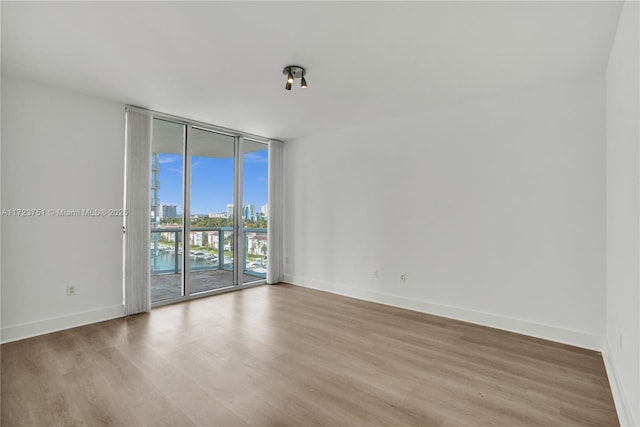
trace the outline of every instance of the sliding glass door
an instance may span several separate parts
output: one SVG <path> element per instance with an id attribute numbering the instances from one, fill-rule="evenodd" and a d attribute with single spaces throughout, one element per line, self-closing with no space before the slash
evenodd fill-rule
<path id="1" fill-rule="evenodd" d="M 191 295 L 234 285 L 234 255 L 233 216 L 229 214 L 229 206 L 233 206 L 234 196 L 235 161 L 234 151 L 236 142 L 234 137 L 192 127 L 188 146 L 190 151 L 189 210 L 189 247 L 190 267 L 187 279 Z"/>
<path id="2" fill-rule="evenodd" d="M 176 121 L 156 116 L 153 121 L 150 223 L 151 231 L 150 253 L 151 259 L 151 302 L 156 305 L 234 289 L 243 286 L 263 283 L 266 276 L 268 145 L 264 142 L 255 141 L 197 124 Z"/>
<path id="3" fill-rule="evenodd" d="M 242 239 L 244 247 L 243 256 L 241 263 L 243 271 L 242 283 L 247 283 L 266 278 L 267 266 L 267 193 L 268 187 L 267 183 L 268 171 L 268 145 L 260 142 L 244 139 L 242 146 L 243 181 L 242 196 Z"/>
<path id="4" fill-rule="evenodd" d="M 184 184 L 183 179 L 185 173 L 184 164 L 184 147 L 186 139 L 186 125 L 163 120 L 157 118 L 153 120 L 151 172 L 151 183 L 150 232 L 151 242 L 150 246 L 151 266 L 151 303 L 176 299 L 184 296 L 183 269 L 183 201 L 184 195 L 183 188 Z"/>

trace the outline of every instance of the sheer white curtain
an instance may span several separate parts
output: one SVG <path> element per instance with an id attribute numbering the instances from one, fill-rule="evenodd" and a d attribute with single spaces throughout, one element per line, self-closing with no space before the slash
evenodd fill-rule
<path id="1" fill-rule="evenodd" d="M 150 257 L 149 253 L 150 237 L 150 185 L 152 118 L 151 112 L 127 105 L 126 112 L 125 183 L 125 209 L 129 210 L 124 220 L 124 294 L 125 314 L 128 315 L 150 311 Z"/>
<path id="2" fill-rule="evenodd" d="M 283 209 L 283 143 L 279 141 L 269 141 L 268 190 L 268 228 L 267 257 L 268 261 L 267 272 L 267 284 L 273 284 L 278 283 L 282 280 L 283 260 L 283 229 L 282 225 Z"/>

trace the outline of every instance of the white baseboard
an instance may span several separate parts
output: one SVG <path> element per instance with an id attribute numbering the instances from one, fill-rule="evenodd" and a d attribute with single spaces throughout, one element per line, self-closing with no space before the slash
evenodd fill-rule
<path id="1" fill-rule="evenodd" d="M 93 323 L 120 317 L 124 317 L 124 309 L 123 305 L 115 305 L 111 306 L 87 311 L 72 313 L 67 315 L 56 317 L 43 319 L 31 322 L 7 326 L 3 326 L 0 333 L 1 337 L 0 342 L 6 343 L 31 337 Z"/>
<path id="2" fill-rule="evenodd" d="M 615 365 L 614 360 L 612 357 L 608 340 L 605 340 L 602 353 L 606 371 L 609 381 L 616 409 L 621 427 L 636 427 L 640 425 L 633 417 L 629 402 L 620 382 Z"/>
<path id="3" fill-rule="evenodd" d="M 603 337 L 585 332 L 572 330 L 550 325 L 543 324 L 460 307 L 450 306 L 423 300 L 398 296 L 336 283 L 329 283 L 298 276 L 284 275 L 284 282 L 350 297 L 444 317 L 509 331 L 570 345 L 597 351 L 602 351 Z"/>

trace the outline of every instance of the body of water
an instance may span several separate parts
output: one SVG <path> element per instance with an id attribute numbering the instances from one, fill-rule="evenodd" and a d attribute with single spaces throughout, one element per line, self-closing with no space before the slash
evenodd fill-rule
<path id="1" fill-rule="evenodd" d="M 156 255 L 152 253 L 151 260 L 151 272 L 165 272 L 174 271 L 175 267 L 175 257 L 173 251 L 159 251 Z M 194 257 L 190 257 L 190 269 L 209 268 L 217 268 L 218 265 L 217 260 L 206 260 L 201 257 L 196 258 Z M 178 261 L 180 267 L 182 264 L 182 255 L 179 255 L 179 259 Z M 226 263 L 229 267 L 230 263 Z"/>

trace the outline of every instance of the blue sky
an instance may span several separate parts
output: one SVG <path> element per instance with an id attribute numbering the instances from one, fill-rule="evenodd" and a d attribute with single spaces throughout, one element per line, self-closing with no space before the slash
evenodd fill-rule
<path id="1" fill-rule="evenodd" d="M 193 156 L 192 161 L 191 206 L 191 214 L 207 214 L 211 212 L 226 212 L 226 206 L 233 202 L 234 158 L 217 158 L 199 157 Z M 261 206 L 267 203 L 268 149 L 244 154 L 243 159 L 243 204 L 254 204 L 256 211 L 260 211 Z M 159 174 L 160 184 L 159 198 L 162 204 L 177 205 L 178 214 L 182 214 L 182 182 L 183 156 L 178 154 L 160 153 L 160 170 Z"/>

